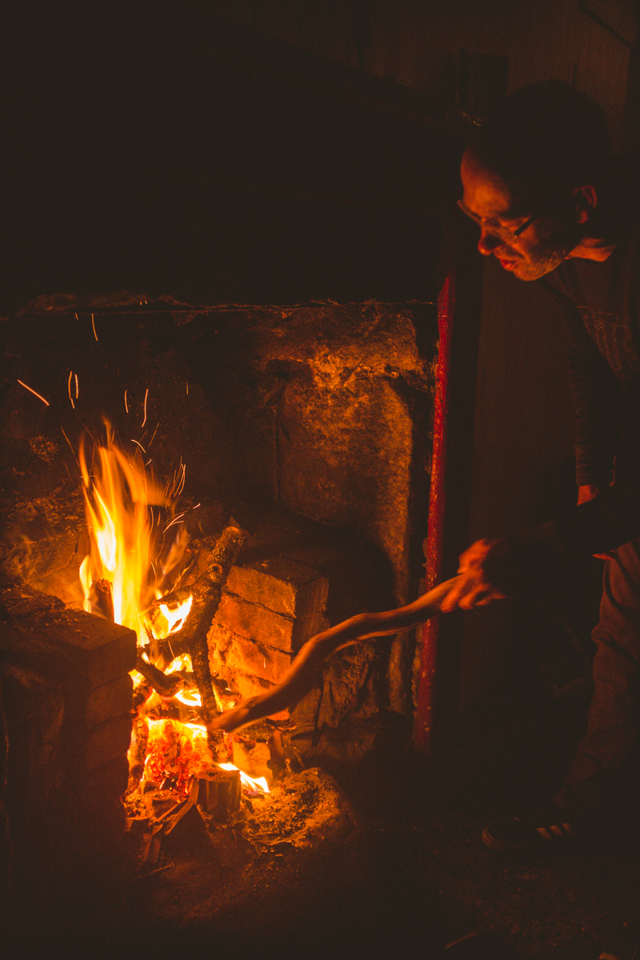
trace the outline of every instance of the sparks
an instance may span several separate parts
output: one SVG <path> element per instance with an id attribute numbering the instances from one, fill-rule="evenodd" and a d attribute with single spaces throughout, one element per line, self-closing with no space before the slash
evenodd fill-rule
<path id="1" fill-rule="evenodd" d="M 189 385 L 187 380 L 186 385 L 186 393 L 188 396 L 189 390 Z"/>
<path id="2" fill-rule="evenodd" d="M 138 445 L 143 452 L 144 453 L 146 454 L 147 451 L 144 448 L 137 440 L 133 439 L 130 441 Z"/>
<path id="3" fill-rule="evenodd" d="M 148 447 L 150 447 L 154 439 L 156 434 L 159 427 L 159 422 L 158 422 L 155 429 L 149 442 Z"/>
<path id="4" fill-rule="evenodd" d="M 98 341 L 98 338 L 96 330 L 95 323 L 94 314 L 92 313 L 91 315 L 93 332 L 94 334 L 95 340 Z"/>
<path id="5" fill-rule="evenodd" d="M 170 527 L 179 522 L 184 522 L 180 518 L 185 517 L 185 511 L 172 519 L 165 527 L 163 531 L 164 535 Z"/>
<path id="6" fill-rule="evenodd" d="M 125 389 L 124 394 L 124 403 L 126 412 L 128 415 L 129 411 L 127 399 L 127 389 Z"/>
<path id="7" fill-rule="evenodd" d="M 74 401 L 71 395 L 71 384 L 73 373 L 73 371 L 70 371 L 68 383 L 68 391 L 69 399 L 73 408 L 75 409 L 75 406 Z"/>
<path id="8" fill-rule="evenodd" d="M 144 427 L 147 419 L 147 402 L 149 390 L 148 391 L 148 387 L 145 392 L 144 405 L 144 417 L 143 421 L 141 425 L 141 429 Z"/>
<path id="9" fill-rule="evenodd" d="M 182 474 L 180 480 L 176 489 L 176 496 L 179 496 L 182 492 L 184 488 L 186 477 L 186 464 L 182 464 Z"/>
<path id="10" fill-rule="evenodd" d="M 79 395 L 79 385 L 78 376 L 79 375 L 75 374 L 75 381 L 76 395 L 76 399 L 78 399 Z"/>
<path id="11" fill-rule="evenodd" d="M 45 405 L 50 406 L 50 403 L 42 396 L 36 391 L 20 380 L 18 378 L 17 382 L 30 392 L 41 400 Z"/>

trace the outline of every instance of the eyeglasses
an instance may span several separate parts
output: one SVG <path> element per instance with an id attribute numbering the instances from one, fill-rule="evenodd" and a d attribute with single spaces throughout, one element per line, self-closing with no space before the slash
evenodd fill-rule
<path id="1" fill-rule="evenodd" d="M 515 229 L 512 229 L 504 226 L 494 219 L 480 217 L 467 208 L 462 200 L 458 200 L 457 205 L 462 212 L 481 227 L 487 229 L 489 233 L 500 238 L 508 242 L 517 238 L 526 230 L 542 215 L 542 211 L 535 214 Z"/>

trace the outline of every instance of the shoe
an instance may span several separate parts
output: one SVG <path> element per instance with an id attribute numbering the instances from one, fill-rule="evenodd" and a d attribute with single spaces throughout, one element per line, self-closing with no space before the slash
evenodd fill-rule
<path id="1" fill-rule="evenodd" d="M 566 815 L 557 810 L 556 812 L 541 818 L 503 818 L 492 822 L 483 829 L 482 840 L 489 849 L 506 854 L 534 854 L 552 850 L 558 850 L 568 847 L 577 839 L 578 831 L 575 822 L 571 822 Z"/>

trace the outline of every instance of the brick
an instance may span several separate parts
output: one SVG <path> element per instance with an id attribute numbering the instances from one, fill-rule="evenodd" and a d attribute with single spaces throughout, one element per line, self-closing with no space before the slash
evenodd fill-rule
<path id="1" fill-rule="evenodd" d="M 316 571 L 285 556 L 277 556 L 243 566 L 234 566 L 231 570 L 226 586 L 227 591 L 245 600 L 260 604 L 273 611 L 292 618 L 305 617 L 309 615 L 308 607 L 324 607 L 327 599 L 328 581 Z"/>
<path id="2" fill-rule="evenodd" d="M 2 680 L 2 700 L 6 721 L 9 746 L 7 804 L 22 817 L 28 810 L 41 817 L 47 805 L 62 783 L 63 775 L 61 742 L 65 709 L 63 693 L 59 686 L 32 670 L 15 664 L 3 664 L 0 673 Z"/>
<path id="3" fill-rule="evenodd" d="M 135 668 L 136 658 L 136 635 L 134 631 L 82 611 L 66 610 L 56 614 L 47 625 L 47 642 L 57 648 L 73 661 L 80 670 L 92 690 L 127 673 Z"/>
<path id="4" fill-rule="evenodd" d="M 87 725 L 91 727 L 110 719 L 126 713 L 131 710 L 133 685 L 131 677 L 127 675 L 111 681 L 96 688 L 89 694 L 86 703 L 85 717 Z"/>
<path id="5" fill-rule="evenodd" d="M 132 723 L 131 715 L 128 713 L 104 722 L 88 730 L 85 743 L 85 767 L 87 771 L 93 770 L 125 755 L 130 744 Z"/>
<path id="6" fill-rule="evenodd" d="M 230 594 L 223 594 L 214 620 L 235 634 L 251 640 L 256 640 L 289 653 L 294 649 L 294 631 L 295 621 L 291 618 L 282 616 L 262 606 L 248 602 Z"/>
<path id="7" fill-rule="evenodd" d="M 277 649 L 237 636 L 224 652 L 224 662 L 229 669 L 240 670 L 275 684 L 280 682 L 283 675 L 289 668 L 292 662 L 292 656 Z"/>
<path id="8" fill-rule="evenodd" d="M 136 660 L 136 636 L 134 631 L 83 611 L 51 607 L 17 614 L 0 634 L 0 647 L 4 659 L 41 670 L 48 676 L 67 679 L 74 683 L 80 683 L 89 691 L 124 675 L 134 669 Z"/>
<path id="9" fill-rule="evenodd" d="M 309 629 L 308 621 L 286 617 L 257 604 L 251 603 L 230 594 L 223 594 L 214 622 L 242 637 L 262 643 L 288 653 L 297 651 L 313 634 Z M 321 629 L 321 622 L 317 631 Z"/>

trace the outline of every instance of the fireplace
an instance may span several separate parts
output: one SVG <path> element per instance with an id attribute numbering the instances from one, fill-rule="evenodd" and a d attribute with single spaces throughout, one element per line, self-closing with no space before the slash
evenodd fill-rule
<path id="1" fill-rule="evenodd" d="M 3 686 L 9 732 L 7 807 L 27 837 L 34 816 L 44 825 L 54 819 L 78 829 L 84 846 L 109 848 L 124 829 L 123 795 L 127 786 L 127 752 L 132 727 L 131 672 L 136 665 L 136 635 L 105 618 L 84 611 L 78 570 L 90 547 L 80 475 L 99 472 L 94 460 L 107 417 L 120 448 L 150 474 L 179 488 L 179 504 L 162 521 L 169 547 L 180 537 L 194 567 L 185 582 L 192 581 L 227 524 L 243 530 L 242 544 L 229 570 L 208 634 L 209 663 L 219 708 L 270 688 L 282 676 L 303 642 L 319 630 L 363 610 L 385 609 L 408 601 L 417 592 L 426 526 L 437 323 L 434 303 L 310 304 L 280 307 L 206 307 L 121 294 L 103 298 L 41 297 L 3 326 L 3 349 L 8 362 L 3 403 L 4 445 L 2 570 L 6 581 L 5 606 L 11 629 L 2 643 Z M 401 724 L 409 735 L 415 700 L 415 636 L 400 635 L 387 641 L 363 643 L 332 658 L 312 691 L 293 709 L 233 738 L 216 758 L 269 781 L 320 763 L 329 769 L 360 761 Z M 222 822 L 239 808 L 239 788 L 230 772 L 222 784 L 201 786 L 200 802 Z M 182 722 L 197 721 L 197 711 L 157 696 L 150 722 L 180 733 Z M 87 671 L 86 657 L 105 657 L 105 664 Z M 175 659 L 165 647 L 163 666 Z M 186 793 L 172 802 L 188 807 Z"/>
<path id="2" fill-rule="evenodd" d="M 132 780 L 127 751 L 140 714 L 130 675 L 140 663 L 135 633 L 105 618 L 105 605 L 87 613 L 78 571 L 90 548 L 79 457 L 82 436 L 90 475 L 96 446 L 105 442 L 105 417 L 121 450 L 162 482 L 172 477 L 182 488 L 173 513 L 154 511 L 170 538 L 184 529 L 196 579 L 226 527 L 244 534 L 207 630 L 208 662 L 219 707 L 271 688 L 311 634 L 360 611 L 390 608 L 413 599 L 423 586 L 427 539 L 427 586 L 449 572 L 464 542 L 479 283 L 471 242 L 452 231 L 457 161 L 472 118 L 398 83 L 302 52 L 181 3 L 168 20 L 160 4 L 149 19 L 145 11 L 105 12 L 80 44 L 57 12 L 35 40 L 27 24 L 34 107 L 13 139 L 18 146 L 9 180 L 19 185 L 5 233 L 12 238 L 10 277 L 3 291 L 2 353 L 1 573 L 5 624 L 0 654 L 9 754 L 0 758 L 15 861 L 27 878 L 33 863 L 51 888 L 64 861 L 103 862 L 148 829 L 121 800 Z M 308 772 L 319 767 L 338 773 L 391 742 L 396 752 L 410 745 L 418 701 L 422 741 L 454 705 L 456 637 L 439 646 L 434 626 L 419 665 L 415 633 L 363 643 L 329 660 L 312 690 L 294 708 L 223 743 L 219 757 L 276 789 L 288 778 L 300 777 L 321 806 L 341 808 L 336 795 Z M 157 817 L 188 819 L 194 806 L 225 826 L 239 810 L 239 774 L 227 770 L 154 811 Z M 180 722 L 198 726 L 197 703 L 183 704 L 156 696 L 146 733 L 182 737 Z M 96 109 L 85 74 L 98 75 L 110 106 Z M 451 379 L 438 352 L 438 339 L 451 347 Z M 449 437 L 432 466 L 436 382 L 436 438 Z M 453 305 L 468 325 L 450 338 Z M 147 863 L 158 863 L 157 848 L 149 839 Z M 444 275 L 459 277 L 440 297 Z M 31 133 L 50 131 L 36 150 Z"/>

